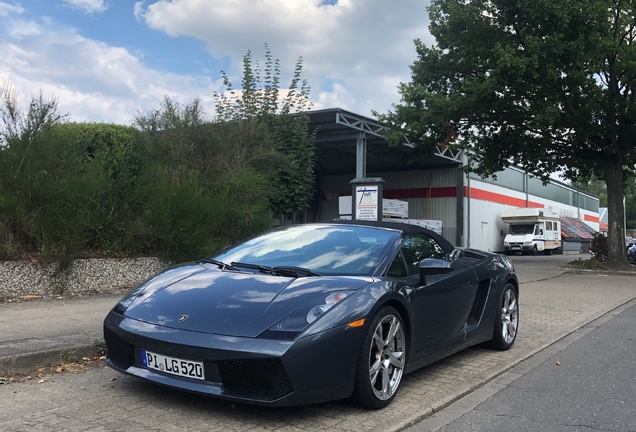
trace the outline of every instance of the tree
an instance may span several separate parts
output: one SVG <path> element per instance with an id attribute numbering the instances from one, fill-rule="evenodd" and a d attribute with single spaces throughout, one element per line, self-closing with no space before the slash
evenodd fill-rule
<path id="1" fill-rule="evenodd" d="M 423 154 L 431 154 L 436 145 L 450 145 L 465 149 L 474 162 L 475 170 L 482 175 L 491 175 L 513 163 L 546 180 L 551 172 L 563 170 L 567 178 L 573 180 L 594 175 L 606 182 L 609 214 L 609 262 L 626 262 L 624 250 L 623 193 L 624 181 L 633 173 L 636 145 L 636 20 L 636 2 L 621 0 L 469 0 L 432 0 L 429 10 L 431 22 L 430 29 L 437 42 L 436 46 L 428 47 L 419 40 L 415 41 L 418 58 L 412 66 L 412 82 L 400 84 L 401 103 L 379 119 L 392 127 L 386 137 L 396 145 L 406 133 Z"/>
<path id="2" fill-rule="evenodd" d="M 632 229 L 636 229 L 636 179 L 630 178 L 627 182 L 625 190 L 625 196 L 626 218 L 626 227 Z"/>
<path id="3" fill-rule="evenodd" d="M 636 178 L 629 177 L 624 183 L 625 211 L 626 229 L 636 229 Z M 581 179 L 572 183 L 572 186 L 589 193 L 597 196 L 601 199 L 599 203 L 600 207 L 607 207 L 607 189 L 605 181 L 592 177 L 589 179 Z"/>
<path id="4" fill-rule="evenodd" d="M 273 175 L 273 191 L 270 201 L 273 213 L 282 215 L 291 214 L 306 209 L 313 195 L 314 176 L 313 169 L 315 159 L 314 152 L 314 134 L 309 131 L 309 118 L 303 113 L 312 107 L 309 98 L 310 88 L 306 80 L 301 80 L 302 68 L 302 57 L 296 62 L 293 77 L 289 86 L 285 91 L 280 88 L 280 61 L 274 59 L 266 43 L 264 70 L 261 70 L 259 63 L 253 64 L 250 51 L 245 55 L 243 61 L 243 75 L 241 83 L 242 90 L 235 90 L 226 73 L 222 72 L 223 79 L 226 90 L 215 95 L 217 117 L 220 122 L 233 122 L 256 121 L 264 126 L 269 130 L 276 145 L 280 160 L 275 164 Z"/>
<path id="5" fill-rule="evenodd" d="M 578 189 L 596 196 L 599 197 L 599 207 L 607 207 L 607 189 L 606 185 L 604 181 L 593 176 L 588 179 L 581 178 L 571 183 L 572 186 Z"/>

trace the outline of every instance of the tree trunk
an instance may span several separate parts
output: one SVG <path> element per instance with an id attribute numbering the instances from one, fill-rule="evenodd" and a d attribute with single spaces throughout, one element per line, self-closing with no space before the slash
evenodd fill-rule
<path id="1" fill-rule="evenodd" d="M 627 264 L 625 238 L 624 205 L 624 200 L 622 167 L 619 161 L 607 161 L 605 165 L 605 179 L 607 187 L 608 213 L 608 262 L 623 263 Z"/>

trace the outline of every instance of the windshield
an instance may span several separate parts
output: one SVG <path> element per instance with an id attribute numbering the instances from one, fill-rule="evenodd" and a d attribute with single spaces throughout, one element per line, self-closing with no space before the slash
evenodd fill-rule
<path id="1" fill-rule="evenodd" d="M 517 235 L 533 234 L 535 225 L 533 224 L 513 224 L 515 225 L 510 225 L 509 229 L 508 234 Z"/>
<path id="2" fill-rule="evenodd" d="M 283 266 L 300 267 L 321 275 L 370 275 L 390 244 L 401 235 L 399 231 L 376 227 L 333 225 L 320 225 L 316 224 L 287 227 L 270 231 L 224 250 L 209 257 L 227 264 L 236 263 L 246 263 L 270 267 Z"/>

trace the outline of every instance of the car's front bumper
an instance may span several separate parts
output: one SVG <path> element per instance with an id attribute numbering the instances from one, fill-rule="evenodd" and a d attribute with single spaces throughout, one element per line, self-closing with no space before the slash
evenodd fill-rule
<path id="1" fill-rule="evenodd" d="M 506 254 L 513 253 L 528 253 L 534 250 L 534 244 L 527 244 L 516 243 L 505 246 L 504 247 L 504 251 Z"/>
<path id="2" fill-rule="evenodd" d="M 353 328 L 343 326 L 293 341 L 236 337 L 180 330 L 151 324 L 124 317 L 111 311 L 104 321 L 104 335 L 107 347 L 107 364 L 118 371 L 152 381 L 159 384 L 234 401 L 273 406 L 281 406 L 312 403 L 345 398 L 352 392 L 356 367 L 365 327 Z M 204 362 L 205 381 L 177 376 L 143 367 L 141 360 L 141 348 L 172 357 Z"/>

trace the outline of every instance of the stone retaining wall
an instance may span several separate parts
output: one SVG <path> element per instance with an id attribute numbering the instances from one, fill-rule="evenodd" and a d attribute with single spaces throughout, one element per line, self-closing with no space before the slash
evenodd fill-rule
<path id="1" fill-rule="evenodd" d="M 57 267 L 55 263 L 43 267 L 34 262 L 26 261 L 0 261 L 0 300 L 32 295 L 45 297 L 58 295 L 69 296 L 95 294 L 112 294 L 128 290 L 165 267 L 166 264 L 155 258 L 129 258 L 125 259 L 77 259 L 68 270 L 56 275 L 55 272 Z"/>

